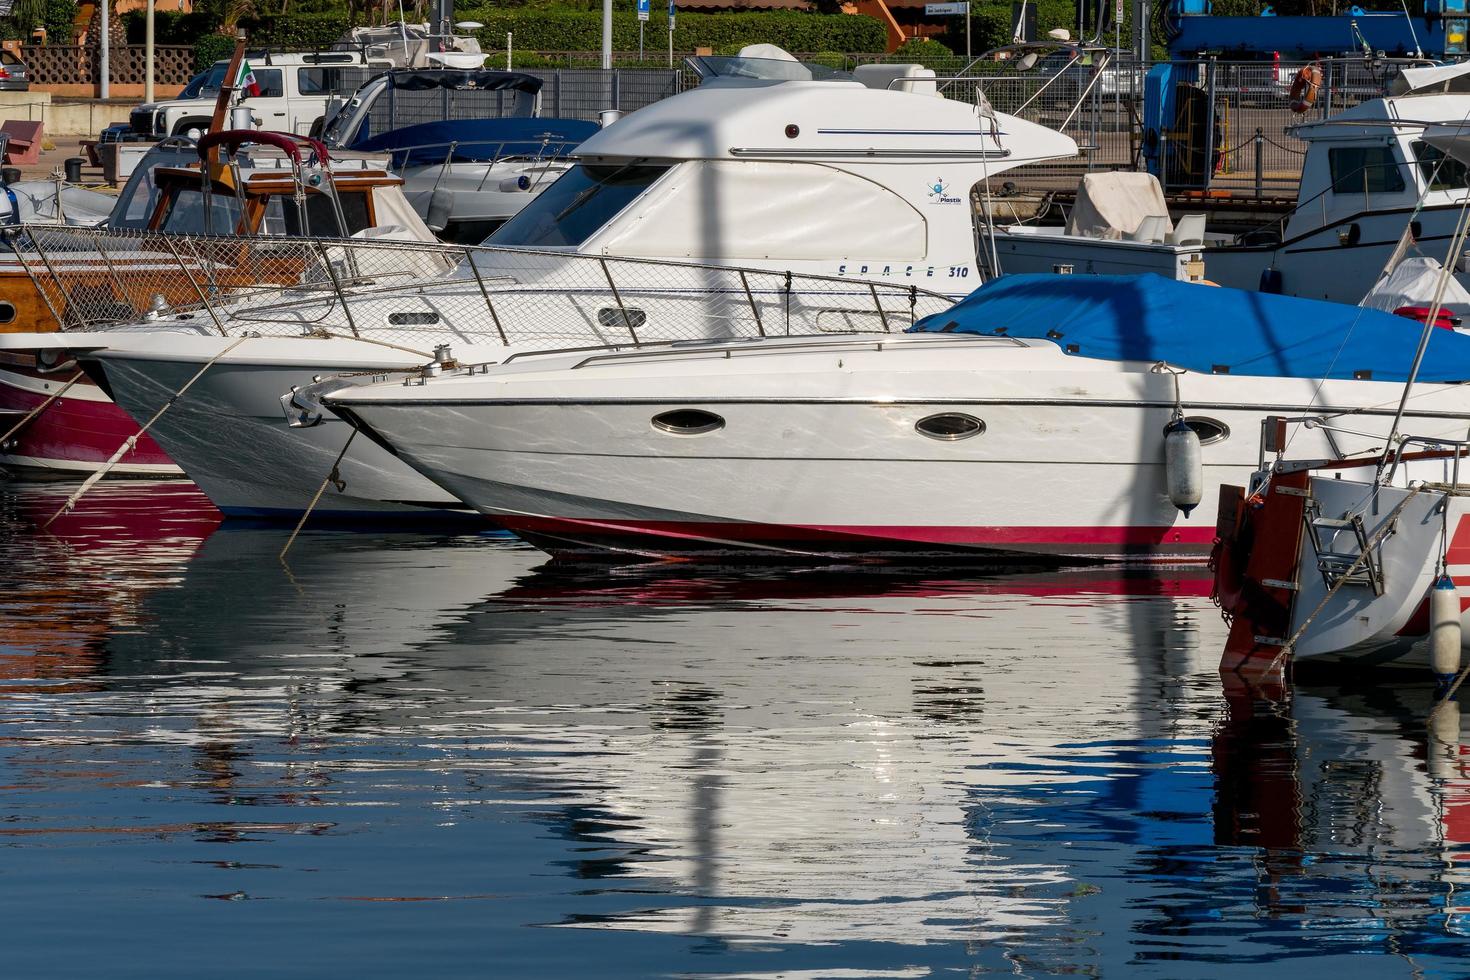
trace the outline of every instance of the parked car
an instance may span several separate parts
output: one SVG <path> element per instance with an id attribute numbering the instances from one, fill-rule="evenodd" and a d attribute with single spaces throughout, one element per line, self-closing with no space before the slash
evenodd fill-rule
<path id="1" fill-rule="evenodd" d="M 7 50 L 0 50 L 0 91 L 28 91 L 30 86 L 29 71 L 28 67 L 19 57 Z"/>
<path id="2" fill-rule="evenodd" d="M 246 58 L 261 92 L 241 101 L 250 108 L 260 128 L 305 136 L 319 134 L 330 102 L 347 98 L 367 79 L 392 65 L 388 60 L 369 60 L 358 52 L 336 51 L 304 54 L 251 53 Z M 213 64 L 201 82 L 196 76 L 179 98 L 140 105 L 130 113 L 129 124 L 134 132 L 156 140 L 177 134 L 196 139 L 208 130 L 219 92 L 224 85 L 229 62 L 222 60 Z"/>

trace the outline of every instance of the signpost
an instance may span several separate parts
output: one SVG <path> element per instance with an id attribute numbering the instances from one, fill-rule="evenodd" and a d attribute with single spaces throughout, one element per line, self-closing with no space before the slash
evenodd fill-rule
<path id="1" fill-rule="evenodd" d="M 637 15 L 639 23 L 639 60 L 641 64 L 644 57 L 644 35 L 646 22 L 650 19 L 650 14 L 651 0 L 636 0 L 637 4 Z"/>
<path id="2" fill-rule="evenodd" d="M 970 3 L 966 2 L 943 2 L 939 3 L 925 3 L 925 15 L 929 17 L 946 16 L 965 16 L 966 57 L 968 60 L 971 56 Z"/>
<path id="3" fill-rule="evenodd" d="M 675 26 L 676 0 L 669 0 L 668 7 L 668 67 L 672 69 L 673 63 L 673 41 Z"/>

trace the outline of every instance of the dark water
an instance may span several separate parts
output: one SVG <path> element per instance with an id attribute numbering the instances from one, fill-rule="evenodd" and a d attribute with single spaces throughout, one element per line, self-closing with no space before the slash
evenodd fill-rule
<path id="1" fill-rule="evenodd" d="M 977 975 L 1460 977 L 1470 972 L 1470 786 L 1455 760 L 1426 764 L 1427 685 L 1417 677 L 1270 692 L 1226 689 L 1216 669 L 1223 628 L 1198 570 L 1144 579 L 1105 573 L 979 579 L 824 572 L 726 576 L 687 568 L 554 573 L 537 552 L 507 539 L 330 532 L 304 535 L 284 566 L 275 559 L 284 531 L 219 528 L 207 505 L 178 485 L 108 485 L 44 534 L 35 527 L 65 496 L 60 488 L 0 487 L 0 909 L 6 977 L 409 976 L 911 977 Z"/>

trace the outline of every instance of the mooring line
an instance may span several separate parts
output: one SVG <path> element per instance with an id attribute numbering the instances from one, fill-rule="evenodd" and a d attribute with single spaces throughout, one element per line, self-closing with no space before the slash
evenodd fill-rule
<path id="1" fill-rule="evenodd" d="M 176 403 L 209 368 L 248 338 L 241 336 L 209 360 L 192 376 L 186 384 L 173 394 L 155 414 L 133 435 L 127 438 L 114 454 L 97 470 L 93 472 L 67 500 L 57 512 L 41 526 L 45 530 L 60 516 L 73 508 L 78 501 L 120 461 L 123 456 L 135 449 L 138 441 L 162 416 L 166 411 Z"/>
<path id="2" fill-rule="evenodd" d="M 354 427 L 342 449 L 325 478 L 321 483 L 307 508 L 278 556 L 278 558 L 284 565 L 285 557 L 294 542 L 320 499 L 329 483 L 341 480 L 338 468 L 356 435 L 358 430 Z"/>
<path id="3" fill-rule="evenodd" d="M 48 407 L 67 392 L 70 388 L 81 380 L 85 373 L 79 370 L 75 376 L 53 394 L 32 410 L 10 429 L 0 436 L 0 448 L 4 445 L 8 440 Z"/>

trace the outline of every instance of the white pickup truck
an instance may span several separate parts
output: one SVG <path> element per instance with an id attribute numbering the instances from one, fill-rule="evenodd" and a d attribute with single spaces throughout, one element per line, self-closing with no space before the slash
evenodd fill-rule
<path id="1" fill-rule="evenodd" d="M 246 59 L 262 92 L 241 101 L 250 108 L 257 128 L 309 136 L 319 135 L 330 102 L 348 99 L 365 81 L 395 64 L 391 58 L 366 57 L 355 50 L 298 54 L 248 53 Z M 215 62 L 193 97 L 142 104 L 130 113 L 129 124 L 133 133 L 156 139 L 180 134 L 196 139 L 208 130 L 219 91 L 224 84 L 228 61 Z"/>

